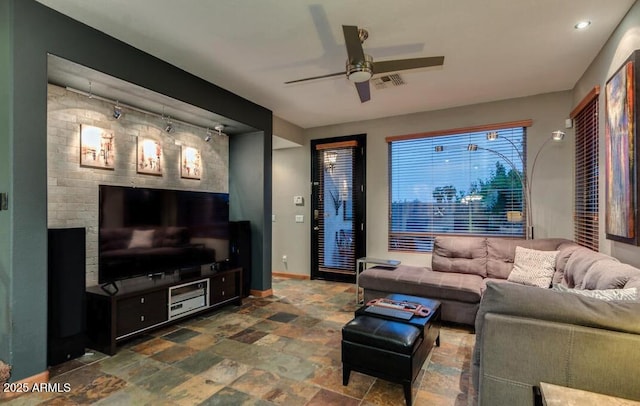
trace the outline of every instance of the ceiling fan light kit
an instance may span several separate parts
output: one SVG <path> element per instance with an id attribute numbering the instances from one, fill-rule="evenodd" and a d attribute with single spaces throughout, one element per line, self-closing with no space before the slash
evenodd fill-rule
<path id="1" fill-rule="evenodd" d="M 346 69 L 348 79 L 352 82 L 357 83 L 365 82 L 369 80 L 373 74 L 373 61 L 371 56 L 364 54 L 364 60 L 353 64 L 348 61 L 347 60 Z"/>
<path id="2" fill-rule="evenodd" d="M 383 61 L 375 63 L 370 55 L 365 54 L 362 45 L 364 41 L 368 38 L 368 32 L 364 29 L 360 29 L 356 26 L 349 26 L 343 25 L 343 31 L 347 53 L 346 71 L 284 82 L 287 84 L 295 83 L 325 78 L 345 75 L 350 82 L 354 83 L 360 99 L 362 103 L 370 100 L 370 86 L 369 82 L 374 74 L 378 74 L 385 73 L 436 66 L 440 66 L 444 64 L 444 56 L 430 57 Z"/>

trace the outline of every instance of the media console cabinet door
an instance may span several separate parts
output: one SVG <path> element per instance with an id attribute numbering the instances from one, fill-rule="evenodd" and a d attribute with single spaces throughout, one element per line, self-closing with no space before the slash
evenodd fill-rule
<path id="1" fill-rule="evenodd" d="M 212 294 L 211 304 L 214 305 L 225 301 L 231 298 L 237 297 L 240 293 L 237 280 L 238 276 L 238 272 L 228 272 L 214 277 L 211 284 Z"/>
<path id="2" fill-rule="evenodd" d="M 163 322 L 168 319 L 167 306 L 167 290 L 158 291 L 145 293 L 122 300 L 118 300 L 117 305 L 117 327 L 116 332 L 117 338 Z"/>

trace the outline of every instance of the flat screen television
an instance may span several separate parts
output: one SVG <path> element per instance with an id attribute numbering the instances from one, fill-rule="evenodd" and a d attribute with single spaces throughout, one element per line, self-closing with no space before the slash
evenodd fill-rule
<path id="1" fill-rule="evenodd" d="M 227 193 L 218 193 L 146 188 L 104 185 L 99 185 L 99 246 L 98 253 L 99 283 L 104 284 L 138 276 L 162 273 L 179 270 L 191 270 L 202 265 L 227 260 L 229 256 L 229 197 Z"/>

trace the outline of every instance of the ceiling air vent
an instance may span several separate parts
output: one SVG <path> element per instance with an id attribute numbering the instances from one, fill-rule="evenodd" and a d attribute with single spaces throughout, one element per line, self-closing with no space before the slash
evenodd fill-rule
<path id="1" fill-rule="evenodd" d="M 379 77 L 380 78 L 372 79 L 371 81 L 375 87 L 375 88 L 379 90 L 391 87 L 396 86 L 404 85 L 405 83 L 398 73 L 395 74 L 387 75 Z"/>

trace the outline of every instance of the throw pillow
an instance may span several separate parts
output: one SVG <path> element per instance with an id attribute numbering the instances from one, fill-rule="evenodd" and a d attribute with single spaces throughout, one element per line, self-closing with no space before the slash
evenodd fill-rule
<path id="1" fill-rule="evenodd" d="M 128 246 L 129 249 L 134 248 L 150 248 L 152 247 L 154 231 L 156 231 L 152 229 L 150 230 L 133 230 L 132 236 Z"/>
<path id="2" fill-rule="evenodd" d="M 553 286 L 553 290 L 561 292 L 566 292 L 607 301 L 637 301 L 638 299 L 637 288 L 592 290 L 586 289 L 572 289 L 560 284 L 558 284 Z"/>
<path id="3" fill-rule="evenodd" d="M 556 257 L 559 251 L 543 251 L 524 248 L 516 245 L 513 269 L 508 277 L 508 281 L 522 284 L 530 286 L 535 286 L 545 288 L 549 288 L 555 271 L 555 267 Z"/>

